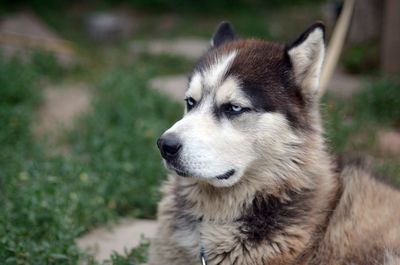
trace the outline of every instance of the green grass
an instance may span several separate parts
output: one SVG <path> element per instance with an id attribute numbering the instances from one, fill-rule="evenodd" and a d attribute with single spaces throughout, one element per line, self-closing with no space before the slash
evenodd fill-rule
<path id="1" fill-rule="evenodd" d="M 160 181 L 165 176 L 156 147 L 155 141 L 164 129 L 179 117 L 181 107 L 171 103 L 165 98 L 148 89 L 145 84 L 146 80 L 141 76 L 137 76 L 133 71 L 123 69 L 114 71 L 104 78 L 98 87 L 97 96 L 94 101 L 94 110 L 81 120 L 81 129 L 71 133 L 71 142 L 75 155 L 80 157 L 80 162 L 88 166 L 87 181 L 89 186 L 96 185 L 102 187 L 95 193 L 91 192 L 91 196 L 97 196 L 101 202 L 102 207 L 109 207 L 122 216 L 133 211 L 134 216 L 147 217 L 154 217 L 155 209 L 155 204 L 159 198 L 157 189 Z"/>
<path id="2" fill-rule="evenodd" d="M 380 175 L 383 179 L 389 181 L 387 182 L 396 186 L 396 187 L 400 187 L 400 163 L 398 158 L 394 157 L 395 158 L 389 158 L 379 159 L 381 160 L 376 159 L 374 162 L 376 172 Z"/>
<path id="3" fill-rule="evenodd" d="M 224 9 L 217 12 L 209 12 L 202 8 L 197 8 L 197 12 L 187 12 L 180 10 L 171 10 L 165 9 L 158 12 L 150 11 L 140 11 L 128 5 L 122 7 L 132 13 L 135 26 L 131 38 L 121 42 L 159 38 L 172 39 L 190 36 L 210 39 L 218 24 L 226 19 L 232 23 L 240 38 L 259 38 L 284 42 L 294 41 L 307 27 L 317 20 L 322 20 L 321 5 L 321 0 L 295 0 L 302 5 L 280 5 L 272 4 L 273 8 L 267 3 L 260 6 L 254 3 L 248 4 L 248 8 Z M 108 10 L 114 8 L 119 10 L 118 5 L 102 5 L 99 1 L 95 1 L 90 4 L 80 6 L 73 8 L 67 5 L 64 12 L 50 8 L 35 8 L 36 13 L 65 39 L 74 42 L 80 54 L 94 53 L 97 57 L 99 44 L 89 39 L 85 30 L 85 17 L 94 10 Z M 188 2 L 194 7 L 195 3 Z"/>
<path id="4" fill-rule="evenodd" d="M 355 44 L 345 49 L 342 56 L 343 65 L 348 72 L 355 74 L 363 74 L 376 75 L 379 73 L 380 59 L 379 41 L 370 41 L 370 42 L 358 44 Z"/>
<path id="5" fill-rule="evenodd" d="M 238 34 L 243 37 L 270 38 L 271 36 L 269 24 L 267 18 L 268 14 L 263 8 L 252 12 L 253 16 L 249 16 L 249 12 L 223 12 L 216 14 L 195 14 L 177 13 L 156 15 L 152 14 L 144 15 L 140 21 L 141 26 L 135 33 L 136 37 L 142 39 L 152 39 L 155 33 L 158 38 L 168 38 L 166 39 L 180 38 L 185 36 L 198 37 L 206 39 L 210 39 L 218 24 L 225 20 L 230 21 L 234 26 Z M 164 24 L 169 24 L 169 26 L 164 26 Z"/>
<path id="6" fill-rule="evenodd" d="M 53 264 L 61 263 L 66 264 L 72 264 L 78 256 L 78 251 L 72 242 L 80 228 L 70 229 L 72 219 L 68 219 L 70 207 L 62 188 L 57 187 L 63 181 L 55 175 L 50 173 L 54 166 L 49 164 L 40 147 L 33 142 L 30 126 L 34 116 L 34 110 L 40 101 L 41 93 L 37 82 L 40 76 L 35 70 L 36 65 L 23 65 L 15 61 L 7 63 L 2 59 L 0 63 L 0 111 L 1 119 L 0 144 L 2 148 L 0 155 L 0 199 L 1 203 L 0 224 L 0 260 L 6 264 L 38 264 L 42 263 Z"/>
<path id="7" fill-rule="evenodd" d="M 161 55 L 152 55 L 146 53 L 137 55 L 134 61 L 134 65 L 140 66 L 145 65 L 151 66 L 151 69 L 149 69 L 151 72 L 151 76 L 169 75 L 184 74 L 188 74 L 192 69 L 194 65 L 194 61 L 177 56 L 165 54 Z"/>
<path id="8" fill-rule="evenodd" d="M 366 85 L 367 86 L 348 101 L 335 97 L 328 93 L 324 98 L 322 106 L 327 136 L 331 144 L 331 146 L 335 152 L 348 152 L 367 151 L 373 149 L 375 142 L 376 132 L 385 128 L 400 128 L 400 82 L 393 80 L 391 81 L 383 79 Z"/>
<path id="9" fill-rule="evenodd" d="M 202 14 L 215 13 L 227 11 L 241 11 L 239 10 L 253 11 L 260 8 L 285 7 L 293 5 L 298 6 L 308 4 L 308 5 L 317 4 L 323 2 L 322 0 L 271 0 L 267 1 L 259 0 L 248 1 L 244 0 L 222 0 L 218 1 L 208 0 L 204 0 L 200 2 L 195 0 L 98 0 L 91 2 L 91 6 L 97 8 L 110 8 L 120 5 L 129 6 L 137 10 L 143 11 L 145 10 L 153 12 L 163 12 L 167 11 L 172 12 L 184 12 L 192 14 Z M 58 11 L 78 2 L 77 0 L 13 0 L 5 0 L 3 4 L 0 7 L 0 11 L 4 10 L 5 11 L 13 10 L 22 6 L 29 6 L 36 10 Z"/>
<path id="10" fill-rule="evenodd" d="M 366 121 L 372 121 L 378 124 L 400 128 L 400 83 L 397 81 L 382 80 L 368 85 L 365 91 L 363 91 L 356 96 L 353 100 L 354 107 L 353 108 L 353 114 L 358 116 L 359 119 Z"/>
<path id="11" fill-rule="evenodd" d="M 142 240 L 139 245 L 139 246 L 129 251 L 127 251 L 122 255 L 117 253 L 113 253 L 111 257 L 111 260 L 112 264 L 117 265 L 129 265 L 142 264 L 147 261 L 148 250 L 150 245 L 148 240 L 144 239 L 142 239 Z"/>
<path id="12" fill-rule="evenodd" d="M 108 222 L 120 216 L 154 217 L 156 203 L 159 198 L 158 187 L 165 174 L 155 144 L 156 137 L 182 114 L 180 105 L 171 102 L 155 92 L 147 88 L 146 83 L 149 72 L 156 71 L 143 65 L 140 70 L 134 67 L 116 69 L 99 78 L 92 112 L 81 118 L 76 130 L 70 132 L 69 143 L 72 147 L 72 153 L 67 157 L 47 155 L 44 144 L 34 139 L 30 130 L 34 117 L 33 112 L 40 102 L 41 94 L 39 79 L 47 77 L 35 70 L 37 65 L 24 65 L 17 62 L 6 63 L 2 60 L 0 64 L 0 97 L 1 101 L 0 110 L 1 119 L 0 144 L 2 148 L 0 155 L 0 245 L 0 260 L 8 264 L 76 264 L 83 259 L 93 262 L 91 258 L 80 252 L 74 244 L 74 239 L 80 234 L 94 226 Z"/>
<path id="13" fill-rule="evenodd" d="M 330 148 L 333 153 L 339 153 L 343 154 L 350 153 L 355 154 L 360 153 L 372 156 L 376 172 L 389 182 L 400 187 L 400 162 L 398 158 L 389 155 L 383 156 L 377 149 L 377 139 L 379 131 L 391 129 L 400 130 L 400 83 L 396 80 L 391 80 L 383 79 L 366 85 L 366 87 L 347 101 L 337 98 L 329 94 L 324 97 L 323 104 L 323 115 L 326 131 L 326 135 Z"/>

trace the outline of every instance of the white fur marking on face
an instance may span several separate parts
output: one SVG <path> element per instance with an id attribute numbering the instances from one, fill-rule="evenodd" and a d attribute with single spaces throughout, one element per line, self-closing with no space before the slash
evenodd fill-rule
<path id="1" fill-rule="evenodd" d="M 319 79 L 322 67 L 325 51 L 323 39 L 323 32 L 321 28 L 317 28 L 308 35 L 307 39 L 297 46 L 294 47 L 289 50 L 288 53 L 293 63 L 296 78 L 299 83 L 306 92 L 311 95 L 315 94 L 318 89 L 319 83 Z"/>
<path id="2" fill-rule="evenodd" d="M 188 89 L 185 94 L 186 97 L 191 97 L 197 101 L 200 100 L 202 92 L 202 78 L 201 73 L 197 72 L 195 72 L 192 76 L 190 81 Z"/>
<path id="3" fill-rule="evenodd" d="M 229 186 L 236 182 L 243 175 L 243 171 L 253 158 L 252 153 L 252 146 L 250 142 L 246 142 L 246 139 L 242 133 L 234 129 L 230 123 L 220 124 L 212 115 L 212 98 L 207 98 L 195 112 L 190 112 L 179 121 L 172 126 L 166 133 L 174 133 L 180 137 L 182 144 L 181 158 L 180 165 L 194 177 L 202 179 L 211 183 L 216 186 Z M 233 169 L 236 173 L 227 180 L 214 179 L 216 177 L 224 174 Z"/>
<path id="4" fill-rule="evenodd" d="M 230 103 L 244 107 L 249 107 L 251 104 L 250 100 L 245 96 L 243 92 L 240 88 L 240 84 L 238 80 L 235 78 L 230 76 L 225 80 L 219 88 L 216 93 L 216 101 L 218 105 L 220 105 L 226 103 Z"/>
<path id="5" fill-rule="evenodd" d="M 214 63 L 207 69 L 203 72 L 204 82 L 207 87 L 208 88 L 212 88 L 218 86 L 222 80 L 223 77 L 229 68 L 231 64 L 236 56 L 237 52 L 233 51 L 227 55 L 223 55 L 222 57 L 218 58 L 216 58 Z"/>
<path id="6" fill-rule="evenodd" d="M 175 133 L 182 142 L 182 149 L 179 163 L 180 169 L 186 170 L 192 177 L 206 181 L 217 187 L 229 187 L 238 182 L 245 173 L 255 176 L 262 172 L 269 172 L 276 177 L 267 178 L 272 187 L 286 178 L 285 171 L 282 171 L 282 161 L 291 161 L 287 157 L 298 158 L 298 152 L 294 145 L 300 145 L 301 141 L 293 132 L 286 118 L 283 114 L 272 112 L 249 114 L 246 119 L 234 123 L 227 119 L 216 120 L 211 113 L 214 105 L 213 96 L 206 96 L 203 103 L 194 111 L 189 113 L 171 127 L 166 133 Z M 217 179 L 216 177 L 234 169 L 234 175 L 227 179 Z M 223 88 L 233 80 L 222 83 Z M 236 89 L 233 94 L 241 91 Z M 231 94 L 221 93 L 227 96 Z"/>

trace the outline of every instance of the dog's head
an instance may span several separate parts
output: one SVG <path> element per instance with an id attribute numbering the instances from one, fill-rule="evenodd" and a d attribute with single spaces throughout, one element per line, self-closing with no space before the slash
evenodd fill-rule
<path id="1" fill-rule="evenodd" d="M 275 171 L 283 170 L 287 167 L 295 166 L 304 154 L 297 148 L 303 144 L 301 135 L 312 129 L 310 118 L 317 110 L 319 96 L 318 85 L 324 54 L 324 26 L 319 22 L 307 29 L 292 45 L 285 45 L 252 39 L 248 40 L 237 39 L 231 25 L 225 21 L 218 28 L 212 39 L 209 51 L 199 60 L 190 76 L 186 96 L 186 108 L 185 115 L 161 136 L 157 143 L 167 167 L 181 176 L 200 179 L 218 187 L 231 186 L 248 175 L 271 172 L 270 181 L 277 182 L 280 177 Z"/>

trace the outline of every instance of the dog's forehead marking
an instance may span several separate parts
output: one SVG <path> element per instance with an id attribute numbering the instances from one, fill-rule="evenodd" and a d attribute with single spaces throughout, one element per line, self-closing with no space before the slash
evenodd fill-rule
<path id="1" fill-rule="evenodd" d="M 246 97 L 245 93 L 241 90 L 240 86 L 240 82 L 237 77 L 229 76 L 223 82 L 216 92 L 216 103 L 219 105 L 226 103 L 238 104 L 239 105 L 244 106 L 248 106 L 251 104 L 250 100 Z"/>
<path id="2" fill-rule="evenodd" d="M 202 92 L 202 76 L 200 72 L 195 72 L 192 76 L 190 80 L 188 88 L 185 94 L 185 96 L 186 98 L 191 97 L 195 99 L 195 100 L 199 100 L 201 98 Z"/>
<path id="3" fill-rule="evenodd" d="M 229 69 L 235 58 L 237 54 L 236 50 L 231 51 L 231 52 L 220 55 L 216 55 L 207 66 L 202 69 L 198 71 L 194 72 L 190 80 L 188 88 L 185 94 L 186 97 L 192 97 L 196 100 L 200 100 L 204 91 L 210 92 L 212 90 L 217 90 L 221 84 L 224 80 L 225 75 Z"/>
<path id="4" fill-rule="evenodd" d="M 225 75 L 235 58 L 237 54 L 237 50 L 233 50 L 227 54 L 217 55 L 215 58 L 209 65 L 206 69 L 203 70 L 203 82 L 207 90 L 208 89 L 216 89 L 220 84 L 222 82 Z"/>

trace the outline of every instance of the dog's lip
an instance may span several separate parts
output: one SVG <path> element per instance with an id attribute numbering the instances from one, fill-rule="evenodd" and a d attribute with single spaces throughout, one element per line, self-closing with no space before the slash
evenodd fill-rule
<path id="1" fill-rule="evenodd" d="M 185 177 L 191 176 L 191 174 L 170 164 L 168 164 L 168 168 L 171 170 L 175 171 L 177 175 L 184 177 Z M 232 169 L 223 174 L 219 175 L 213 178 L 220 180 L 226 180 L 230 178 L 231 176 L 235 174 L 235 171 L 236 170 Z"/>
<path id="2" fill-rule="evenodd" d="M 169 163 L 167 163 L 167 167 L 171 170 L 176 172 L 179 176 L 186 177 L 190 175 L 185 171 L 174 166 Z"/>
<path id="3" fill-rule="evenodd" d="M 188 176 L 188 173 L 185 172 L 177 169 L 173 169 L 179 176 L 186 177 Z"/>
<path id="4" fill-rule="evenodd" d="M 223 174 L 216 177 L 214 177 L 220 180 L 224 180 L 229 179 L 233 174 L 234 176 L 235 171 L 236 170 L 232 169 Z"/>

